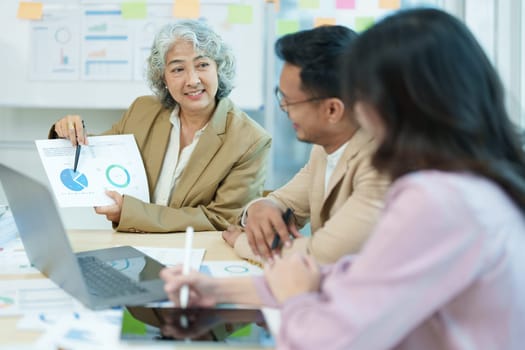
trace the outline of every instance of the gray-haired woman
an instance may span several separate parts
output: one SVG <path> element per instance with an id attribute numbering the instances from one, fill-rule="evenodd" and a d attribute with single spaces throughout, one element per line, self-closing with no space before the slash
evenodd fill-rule
<path id="1" fill-rule="evenodd" d="M 193 226 L 196 231 L 223 230 L 236 219 L 245 204 L 261 195 L 265 178 L 265 166 L 271 143 L 269 135 L 245 113 L 239 110 L 227 96 L 232 91 L 235 72 L 235 60 L 231 50 L 209 26 L 200 21 L 179 21 L 163 26 L 155 37 L 148 60 L 147 77 L 155 96 L 143 96 L 134 101 L 119 122 L 103 134 L 134 134 L 145 164 L 149 185 L 151 203 L 145 203 L 131 196 L 112 191 L 105 192 L 115 201 L 114 205 L 94 208 L 96 212 L 106 216 L 116 230 L 131 232 L 171 232 L 184 231 L 187 226 Z M 70 139 L 73 144 L 87 144 L 88 140 L 84 135 L 82 118 L 77 115 L 68 115 L 55 123 L 49 136 Z"/>

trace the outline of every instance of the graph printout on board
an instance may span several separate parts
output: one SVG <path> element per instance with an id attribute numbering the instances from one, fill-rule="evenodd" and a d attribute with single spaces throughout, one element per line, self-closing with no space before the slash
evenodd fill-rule
<path id="1" fill-rule="evenodd" d="M 71 145 L 70 141 L 64 139 L 42 140 L 35 141 L 39 154 L 59 206 L 64 207 L 87 207 L 109 205 L 114 204 L 113 200 L 105 194 L 105 190 L 111 190 L 134 197 L 149 203 L 149 193 L 147 179 L 142 159 L 133 135 L 109 135 L 88 137 L 88 145 L 81 148 L 77 170 L 73 171 L 76 146 Z"/>

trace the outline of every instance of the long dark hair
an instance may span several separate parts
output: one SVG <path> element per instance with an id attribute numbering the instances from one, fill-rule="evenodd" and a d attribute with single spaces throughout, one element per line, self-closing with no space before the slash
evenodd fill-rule
<path id="1" fill-rule="evenodd" d="M 368 103 L 378 110 L 385 126 L 386 135 L 373 158 L 373 165 L 380 171 L 388 174 L 394 179 L 412 171 L 430 169 L 476 173 L 491 179 L 500 185 L 525 213 L 525 158 L 519 134 L 511 122 L 505 108 L 502 84 L 495 70 L 477 41 L 464 24 L 451 15 L 439 10 L 426 8 L 401 11 L 383 20 L 362 34 L 347 53 L 344 60 L 345 82 L 343 87 L 346 104 L 352 105 L 357 101 Z"/>

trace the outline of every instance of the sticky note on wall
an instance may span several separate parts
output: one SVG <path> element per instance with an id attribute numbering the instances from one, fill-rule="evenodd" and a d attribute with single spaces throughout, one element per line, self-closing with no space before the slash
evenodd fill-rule
<path id="1" fill-rule="evenodd" d="M 43 8 L 43 4 L 40 2 L 20 2 L 19 5 L 17 13 L 17 17 L 21 19 L 28 19 L 35 20 L 40 19 L 42 18 Z"/>
<path id="2" fill-rule="evenodd" d="M 359 32 L 363 31 L 367 29 L 374 24 L 375 20 L 374 17 L 356 17 L 355 20 L 354 31 Z"/>
<path id="3" fill-rule="evenodd" d="M 228 5 L 228 22 L 236 24 L 249 24 L 253 23 L 253 10 L 252 6 L 248 5 Z"/>
<path id="4" fill-rule="evenodd" d="M 299 2 L 298 7 L 301 9 L 319 9 L 320 5 L 320 0 L 299 0 Z"/>
<path id="5" fill-rule="evenodd" d="M 326 25 L 335 25 L 336 23 L 336 18 L 322 17 L 318 17 L 314 19 L 314 27 L 315 27 Z"/>
<path id="6" fill-rule="evenodd" d="M 195 19 L 199 18 L 200 14 L 200 0 L 175 0 L 173 7 L 173 16 L 177 18 L 182 18 Z"/>
<path id="7" fill-rule="evenodd" d="M 379 3 L 379 7 L 385 9 L 399 9 L 401 5 L 400 2 L 402 1 L 398 0 L 380 0 Z"/>
<path id="8" fill-rule="evenodd" d="M 276 33 L 279 37 L 280 36 L 299 31 L 300 27 L 299 22 L 298 20 L 278 20 L 277 23 L 277 28 Z"/>
<path id="9" fill-rule="evenodd" d="M 336 9 L 355 9 L 355 0 L 336 0 Z"/>
<path id="10" fill-rule="evenodd" d="M 121 6 L 122 16 L 123 18 L 128 19 L 143 19 L 147 17 L 147 10 L 146 3 L 145 1 L 141 2 L 136 1 L 132 2 L 123 2 Z"/>

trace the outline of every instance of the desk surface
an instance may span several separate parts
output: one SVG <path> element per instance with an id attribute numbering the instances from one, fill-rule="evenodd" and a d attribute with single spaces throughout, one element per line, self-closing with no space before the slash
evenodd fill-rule
<path id="1" fill-rule="evenodd" d="M 118 233 L 108 230 L 74 230 L 69 232 L 69 238 L 74 251 L 90 250 L 124 245 L 158 247 L 169 248 L 184 248 L 184 243 L 185 235 L 180 233 L 166 234 L 138 234 Z M 204 261 L 217 260 L 237 260 L 239 259 L 228 245 L 222 239 L 220 232 L 195 232 L 193 243 L 194 248 L 202 248 L 206 249 Z M 43 333 L 32 331 L 24 331 L 16 329 L 16 324 L 21 317 L 0 317 L 0 348 L 3 344 L 24 343 L 31 343 L 36 340 Z M 0 280 L 13 279 L 19 279 L 42 278 L 44 275 L 34 275 L 0 276 Z M 204 349 L 207 347 L 198 347 L 192 346 L 191 349 Z M 221 348 L 213 345 L 212 349 L 219 349 Z"/>

